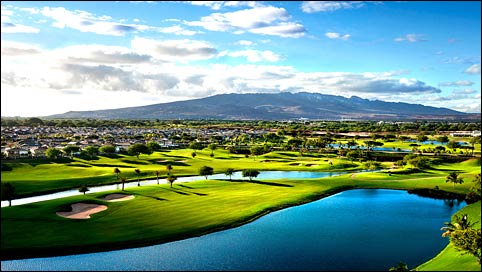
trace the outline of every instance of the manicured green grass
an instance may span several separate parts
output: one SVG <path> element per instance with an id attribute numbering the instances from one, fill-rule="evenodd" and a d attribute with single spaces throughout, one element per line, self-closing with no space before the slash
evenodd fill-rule
<path id="1" fill-rule="evenodd" d="M 235 226 L 245 223 L 271 211 L 298 204 L 309 202 L 340 190 L 351 188 L 387 188 L 396 189 L 427 188 L 431 189 L 437 186 L 442 190 L 464 193 L 472 186 L 470 181 L 480 168 L 480 161 L 454 164 L 444 164 L 425 172 L 410 174 L 361 173 L 355 175 L 349 174 L 328 178 L 300 180 L 283 179 L 266 182 L 257 182 L 218 180 L 202 180 L 186 183 L 175 183 L 172 189 L 166 184 L 130 188 L 124 192 L 135 195 L 135 199 L 121 202 L 103 202 L 98 198 L 115 191 L 89 194 L 42 202 L 2 208 L 1 219 L 1 255 L 3 259 L 47 255 L 55 255 L 142 246 L 186 238 Z M 72 220 L 57 216 L 55 212 L 62 210 L 74 203 L 86 201 L 100 203 L 108 206 L 107 210 L 93 215 L 90 220 Z M 453 186 L 445 182 L 445 177 L 450 170 L 462 170 L 462 176 L 468 179 L 464 184 Z M 248 160 L 243 162 L 245 167 L 252 163 Z M 261 165 L 259 157 L 256 163 Z M 479 212 L 477 220 L 481 221 Z"/>
<path id="2" fill-rule="evenodd" d="M 118 167 L 121 171 L 120 176 L 125 177 L 131 181 L 137 180 L 137 176 L 133 170 L 137 168 L 141 170 L 140 179 L 154 179 L 156 170 L 161 171 L 160 177 L 166 177 L 166 164 L 171 163 L 173 168 L 172 173 L 177 176 L 198 175 L 199 168 L 203 166 L 209 166 L 213 168 L 215 173 L 222 173 L 228 168 L 239 170 L 251 168 L 261 170 L 330 171 L 355 169 L 359 168 L 360 164 L 334 157 L 322 157 L 318 154 L 305 154 L 301 157 L 299 152 L 272 152 L 259 156 L 246 158 L 241 155 L 231 154 L 225 150 L 214 150 L 214 158 L 209 156 L 211 151 L 207 149 L 197 152 L 197 157 L 191 158 L 191 149 L 180 149 L 168 151 L 156 152 L 150 155 L 141 154 L 138 159 L 134 156 L 120 155 L 116 158 L 112 158 L 100 156 L 94 160 L 85 160 L 74 157 L 70 163 L 58 163 L 46 161 L 42 164 L 35 161 L 16 163 L 9 163 L 12 167 L 13 171 L 1 171 L 1 182 L 10 182 L 15 186 L 18 196 L 30 195 L 77 188 L 83 185 L 91 186 L 118 183 L 113 170 Z M 330 160 L 333 165 L 329 164 Z"/>

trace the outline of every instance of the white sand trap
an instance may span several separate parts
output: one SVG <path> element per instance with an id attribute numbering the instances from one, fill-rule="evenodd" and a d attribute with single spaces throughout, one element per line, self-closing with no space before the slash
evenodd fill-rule
<path id="1" fill-rule="evenodd" d="M 134 198 L 134 195 L 116 194 L 112 194 L 108 195 L 103 198 L 100 199 L 102 200 L 112 202 L 120 201 L 124 201 L 129 200 Z"/>
<path id="2" fill-rule="evenodd" d="M 57 212 L 56 214 L 63 217 L 73 219 L 90 219 L 90 215 L 96 213 L 103 211 L 107 209 L 107 206 L 103 205 L 94 204 L 80 203 L 76 203 L 71 205 L 72 209 L 72 211 L 68 212 Z"/>

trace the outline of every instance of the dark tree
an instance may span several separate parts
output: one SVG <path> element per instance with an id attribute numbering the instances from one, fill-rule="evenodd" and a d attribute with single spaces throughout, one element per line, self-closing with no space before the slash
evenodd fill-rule
<path id="1" fill-rule="evenodd" d="M 145 145 L 147 146 L 149 150 L 154 151 L 159 151 L 161 150 L 161 146 L 158 143 L 154 142 L 149 142 Z"/>
<path id="2" fill-rule="evenodd" d="M 114 154 L 116 149 L 115 146 L 111 145 L 104 145 L 99 148 L 99 152 L 106 154 Z"/>
<path id="3" fill-rule="evenodd" d="M 77 190 L 80 192 L 84 194 L 85 195 L 88 190 L 89 192 L 89 188 L 85 185 L 83 185 Z"/>
<path id="4" fill-rule="evenodd" d="M 129 155 L 133 156 L 135 155 L 139 160 L 139 156 L 142 152 L 142 154 L 148 154 L 146 155 L 152 154 L 152 151 L 144 144 L 137 143 L 130 146 L 129 147 L 127 151 Z"/>
<path id="5" fill-rule="evenodd" d="M 464 182 L 462 178 L 460 178 L 458 173 L 454 171 L 455 172 L 451 172 L 446 178 L 446 182 L 450 182 L 453 183 L 453 187 L 455 188 L 455 184 L 462 184 Z"/>
<path id="6" fill-rule="evenodd" d="M 236 171 L 232 168 L 227 168 L 225 172 L 225 175 L 230 177 L 230 181 L 231 179 L 232 174 Z"/>
<path id="7" fill-rule="evenodd" d="M 250 152 L 254 157 L 255 158 L 257 157 L 255 156 L 261 155 L 265 153 L 265 148 L 262 146 L 254 146 L 250 148 Z"/>
<path id="8" fill-rule="evenodd" d="M 158 186 L 159 184 L 159 179 L 160 171 L 156 170 L 154 173 L 156 175 L 157 181 Z"/>
<path id="9" fill-rule="evenodd" d="M 11 206 L 11 201 L 15 198 L 16 194 L 16 191 L 14 185 L 10 183 L 2 183 L 2 185 L 1 196 L 2 200 L 8 200 L 9 202 L 9 206 Z"/>
<path id="10" fill-rule="evenodd" d="M 171 164 L 170 163 L 166 165 L 166 169 L 168 172 L 169 175 L 170 173 L 173 168 Z"/>
<path id="11" fill-rule="evenodd" d="M 251 182 L 252 180 L 252 178 L 256 178 L 259 174 L 260 172 L 258 170 L 252 169 L 244 169 L 242 172 L 242 176 L 244 177 L 248 177 Z"/>
<path id="12" fill-rule="evenodd" d="M 167 177 L 167 180 L 170 184 L 171 189 L 172 187 L 172 186 L 174 182 L 174 181 L 178 178 L 174 175 L 169 174 Z"/>
<path id="13" fill-rule="evenodd" d="M 403 262 L 399 262 L 399 264 L 397 266 L 393 267 L 390 268 L 389 271 L 409 271 L 407 264 L 406 264 Z"/>
<path id="14" fill-rule="evenodd" d="M 61 155 L 61 151 L 59 149 L 55 148 L 49 148 L 47 149 L 45 155 L 46 153 L 47 158 L 52 159 L 56 159 Z"/>
<path id="15" fill-rule="evenodd" d="M 85 151 L 90 157 L 91 158 L 97 155 L 98 155 L 99 151 L 99 148 L 95 146 L 89 146 L 84 149 Z"/>
<path id="16" fill-rule="evenodd" d="M 208 166 L 202 166 L 199 170 L 199 174 L 203 176 L 205 176 L 205 177 L 207 181 L 208 176 L 213 174 L 213 168 Z"/>
<path id="17" fill-rule="evenodd" d="M 201 150 L 205 147 L 204 146 L 202 143 L 195 141 L 194 141 L 189 144 L 189 148 L 195 150 Z"/>
<path id="18" fill-rule="evenodd" d="M 122 191 L 124 191 L 124 185 L 126 181 L 126 178 L 125 177 L 121 177 L 120 179 L 122 184 Z"/>
<path id="19" fill-rule="evenodd" d="M 134 170 L 138 177 L 138 186 L 140 186 L 140 176 L 141 170 L 140 169 L 136 169 Z"/>
<path id="20" fill-rule="evenodd" d="M 114 172 L 116 175 L 117 181 L 119 179 L 119 175 L 121 172 L 119 168 L 115 168 L 114 171 Z"/>
<path id="21" fill-rule="evenodd" d="M 73 153 L 78 152 L 80 151 L 80 147 L 75 145 L 68 145 L 61 150 L 69 156 L 73 156 Z"/>

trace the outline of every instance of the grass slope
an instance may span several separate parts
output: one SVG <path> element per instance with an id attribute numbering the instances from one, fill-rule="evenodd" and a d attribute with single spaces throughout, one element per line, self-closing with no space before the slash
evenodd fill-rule
<path id="1" fill-rule="evenodd" d="M 445 182 L 445 177 L 450 170 L 462 170 L 462 176 L 471 180 L 475 173 L 480 170 L 480 162 L 460 164 L 444 164 L 423 172 L 409 174 L 395 171 L 391 176 L 384 172 L 351 174 L 319 179 L 262 181 L 255 182 L 220 180 L 202 180 L 186 183 L 177 183 L 171 188 L 166 184 L 129 188 L 125 193 L 136 195 L 135 199 L 121 202 L 104 202 L 98 199 L 115 191 L 89 194 L 17 206 L 2 208 L 1 219 L 1 258 L 5 259 L 38 256 L 47 256 L 98 251 L 154 244 L 195 236 L 243 224 L 271 211 L 315 200 L 338 191 L 350 188 L 389 188 L 393 189 L 430 188 L 437 186 L 442 190 L 464 193 L 473 185 L 469 181 L 455 187 Z M 94 215 L 88 220 L 71 220 L 57 216 L 54 212 L 67 209 L 72 203 L 87 202 L 100 203 L 108 206 L 107 210 Z"/>
<path id="2" fill-rule="evenodd" d="M 481 267 L 473 256 L 469 254 L 462 255 L 461 252 L 457 251 L 450 243 L 447 247 L 434 258 L 427 262 L 419 266 L 414 270 L 419 271 L 480 271 Z M 480 221 L 481 215 L 481 202 L 479 202 L 466 206 L 456 213 L 457 214 L 467 213 L 470 218 L 479 222 L 473 227 L 480 229 L 481 225 Z"/>

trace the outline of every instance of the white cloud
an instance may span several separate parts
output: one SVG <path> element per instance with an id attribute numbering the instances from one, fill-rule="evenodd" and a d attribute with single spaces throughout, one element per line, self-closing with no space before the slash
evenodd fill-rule
<path id="1" fill-rule="evenodd" d="M 173 40 L 161 41 L 137 37 L 131 41 L 131 47 L 139 53 L 150 55 L 158 59 L 166 61 L 178 61 L 205 60 L 216 56 L 218 52 L 213 46 L 206 42 L 186 39 L 182 40 Z"/>
<path id="2" fill-rule="evenodd" d="M 4 33 L 39 33 L 40 30 L 38 28 L 27 26 L 20 24 L 16 24 L 9 22 L 2 22 L 1 27 L 1 32 Z"/>
<path id="3" fill-rule="evenodd" d="M 244 40 L 240 40 L 236 43 L 239 45 L 248 46 L 252 46 L 256 44 L 257 43 L 251 42 L 253 41 Z"/>
<path id="4" fill-rule="evenodd" d="M 481 74 L 481 65 L 479 64 L 474 64 L 472 65 L 466 69 L 465 68 L 464 73 L 469 74 Z"/>
<path id="5" fill-rule="evenodd" d="M 426 41 L 427 40 L 422 37 L 425 35 L 417 34 L 407 34 L 407 35 L 400 37 L 394 39 L 394 41 L 399 42 L 405 41 L 413 43 L 414 42 Z"/>
<path id="6" fill-rule="evenodd" d="M 79 10 L 70 11 L 62 7 L 51 8 L 49 7 L 45 7 L 41 9 L 41 14 L 54 20 L 53 26 L 59 28 L 63 28 L 67 27 L 78 30 L 82 32 L 91 32 L 102 35 L 122 36 L 129 32 L 135 32 L 149 29 L 149 26 L 124 24 L 113 22 L 109 22 L 110 16 L 97 16 L 88 12 Z"/>
<path id="7" fill-rule="evenodd" d="M 31 14 L 38 14 L 40 13 L 39 9 L 35 8 L 19 8 L 19 10 L 27 12 Z"/>
<path id="8" fill-rule="evenodd" d="M 262 6 L 264 5 L 255 1 L 187 1 L 188 4 L 199 6 L 204 6 L 208 7 L 213 10 L 219 10 L 223 7 L 235 7 L 246 6 L 253 7 Z"/>
<path id="9" fill-rule="evenodd" d="M 265 61 L 274 62 L 279 61 L 281 57 L 273 52 L 268 50 L 263 51 L 253 50 L 241 50 L 243 51 L 226 52 L 222 52 L 221 56 L 226 55 L 227 55 L 231 57 L 246 57 L 246 59 L 250 62 L 258 62 Z"/>
<path id="10" fill-rule="evenodd" d="M 331 39 L 336 39 L 347 40 L 351 37 L 350 36 L 349 34 L 341 35 L 340 33 L 332 32 L 328 32 L 324 34 L 326 35 L 325 36 Z"/>
<path id="11" fill-rule="evenodd" d="M 300 24 L 290 21 L 290 16 L 284 8 L 279 8 L 271 6 L 261 6 L 263 7 L 258 7 L 225 13 L 214 13 L 208 16 L 202 17 L 200 21 L 186 21 L 185 24 L 192 26 L 199 26 L 211 31 L 232 32 L 236 34 L 247 32 L 266 35 L 271 35 L 285 37 L 298 38 L 304 36 L 306 29 Z"/>
<path id="12" fill-rule="evenodd" d="M 460 95 L 460 94 L 464 95 L 469 94 L 473 94 L 477 91 L 471 88 L 465 88 L 467 89 L 463 89 L 461 90 L 459 89 L 453 90 L 453 94 Z"/>
<path id="13" fill-rule="evenodd" d="M 111 17 L 106 15 L 100 16 L 81 10 L 70 11 L 62 7 L 51 8 L 49 7 L 45 7 L 39 12 L 43 15 L 54 20 L 53 27 L 62 28 L 68 27 L 83 32 L 90 32 L 102 35 L 123 36 L 128 33 L 135 33 L 147 31 L 154 31 L 162 33 L 191 36 L 199 33 L 198 31 L 188 30 L 178 25 L 167 27 L 158 27 L 139 24 L 126 24 L 124 19 L 119 20 L 119 22 L 112 21 Z M 134 17 L 133 22 L 140 22 L 140 20 Z"/>
<path id="14" fill-rule="evenodd" d="M 475 83 L 467 80 L 457 80 L 459 81 L 449 82 L 443 82 L 438 85 L 440 86 L 471 86 Z"/>
<path id="15" fill-rule="evenodd" d="M 340 9 L 344 9 L 359 8 L 363 6 L 365 6 L 364 5 L 363 1 L 304 1 L 301 6 L 302 11 L 306 13 L 324 12 L 333 11 Z"/>
<path id="16" fill-rule="evenodd" d="M 77 97 L 89 96 L 96 92 L 103 94 L 115 92 L 110 98 L 110 106 L 100 102 L 101 108 L 115 108 L 135 105 L 141 98 L 146 99 L 143 104 L 149 104 L 203 97 L 209 95 L 228 93 L 245 93 L 266 92 L 271 93 L 304 91 L 328 94 L 350 96 L 355 95 L 370 99 L 411 99 L 421 94 L 439 94 L 440 90 L 414 78 L 394 78 L 408 72 L 403 70 L 396 71 L 357 73 L 331 72 L 301 72 L 290 66 L 245 64 L 241 65 L 213 64 L 206 65 L 196 64 L 188 61 L 214 58 L 219 55 L 234 57 L 242 57 L 254 63 L 261 61 L 277 61 L 281 57 L 271 51 L 246 50 L 230 52 L 224 51 L 220 53 L 210 44 L 202 41 L 178 40 L 161 41 L 136 37 L 131 42 L 131 47 L 96 45 L 80 45 L 48 50 L 22 44 L 6 43 L 2 42 L 2 50 L 9 48 L 10 56 L 2 58 L 2 98 L 4 95 L 3 90 L 8 90 L 8 95 L 18 91 L 15 96 L 33 97 L 30 90 L 48 90 L 46 97 L 56 97 L 58 103 L 71 105 L 72 95 L 82 93 Z M 69 110 L 81 110 L 78 105 Z M 84 111 L 92 105 L 84 105 Z M 133 93 L 137 93 L 139 97 L 135 99 Z M 132 99 L 132 105 L 125 99 Z"/>
<path id="17" fill-rule="evenodd" d="M 192 36 L 199 33 L 198 31 L 188 30 L 178 25 L 174 25 L 176 26 L 166 27 L 160 27 L 158 31 L 162 33 L 168 33 L 178 35 Z"/>
<path id="18" fill-rule="evenodd" d="M 192 5 L 201 6 L 205 6 L 210 8 L 214 10 L 218 10 L 223 6 L 223 2 L 225 1 L 187 1 Z"/>
<path id="19" fill-rule="evenodd" d="M 144 63 L 151 60 L 151 56 L 149 55 L 138 53 L 123 47 L 117 46 L 91 45 L 76 45 L 74 46 L 69 46 L 61 49 L 55 50 L 55 54 L 60 58 L 70 63 L 86 63 L 107 64 L 116 65 L 131 64 Z"/>
<path id="20" fill-rule="evenodd" d="M 1 56 L 4 57 L 16 56 L 21 55 L 25 55 L 36 54 L 41 52 L 41 50 L 38 46 L 26 43 L 15 42 L 13 41 L 2 40 L 1 43 Z"/>

